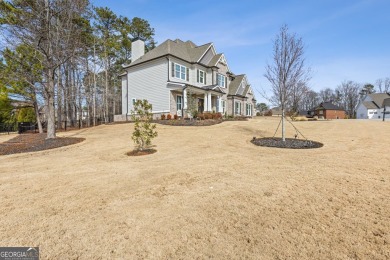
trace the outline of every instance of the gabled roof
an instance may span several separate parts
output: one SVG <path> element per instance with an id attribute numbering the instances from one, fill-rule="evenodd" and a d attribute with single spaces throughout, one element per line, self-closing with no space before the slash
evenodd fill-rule
<path id="1" fill-rule="evenodd" d="M 202 89 L 213 90 L 221 93 L 225 93 L 222 88 L 217 85 L 208 85 L 210 86 L 205 86 L 201 87 Z"/>
<path id="2" fill-rule="evenodd" d="M 316 109 L 316 110 L 320 109 L 324 108 L 322 109 L 329 110 L 343 110 L 343 111 L 345 110 L 337 106 L 330 102 L 324 102 L 320 104 Z"/>
<path id="3" fill-rule="evenodd" d="M 171 55 L 186 61 L 190 63 L 196 63 L 203 55 L 209 48 L 213 43 L 208 43 L 200 46 L 196 46 L 192 41 L 188 41 L 184 42 L 179 39 L 173 41 L 169 39 L 164 42 L 142 56 L 128 65 L 125 65 L 124 68 L 131 67 L 138 64 L 144 63 L 144 62 L 169 55 Z"/>
<path id="4" fill-rule="evenodd" d="M 213 67 L 211 66 L 216 66 L 219 60 L 223 54 L 218 54 L 214 56 L 209 63 L 208 66 Z"/>
<path id="5" fill-rule="evenodd" d="M 382 107 L 384 99 L 389 98 L 390 98 L 390 94 L 384 93 L 374 93 L 372 94 L 368 94 L 368 95 L 375 104 L 380 108 Z"/>
<path id="6" fill-rule="evenodd" d="M 361 103 L 368 109 L 377 109 L 379 108 L 376 104 L 375 102 L 371 101 L 365 101 Z"/>
<path id="7" fill-rule="evenodd" d="M 237 93 L 241 84 L 241 83 L 244 79 L 245 78 L 245 74 L 240 74 L 242 75 L 236 75 L 234 76 L 234 80 L 232 81 L 231 82 L 229 86 L 229 95 L 237 95 Z"/>
<path id="8" fill-rule="evenodd" d="M 248 84 L 245 73 L 240 75 L 233 75 L 234 78 L 231 82 L 229 86 L 229 95 L 246 96 L 251 89 L 251 86 Z"/>

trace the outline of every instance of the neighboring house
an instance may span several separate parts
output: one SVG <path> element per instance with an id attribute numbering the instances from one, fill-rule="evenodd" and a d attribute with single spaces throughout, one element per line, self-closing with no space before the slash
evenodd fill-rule
<path id="1" fill-rule="evenodd" d="M 314 109 L 314 116 L 322 117 L 325 119 L 344 119 L 346 116 L 345 110 L 335 105 L 331 102 L 322 102 L 321 104 Z"/>
<path id="2" fill-rule="evenodd" d="M 281 107 L 275 107 L 271 109 L 272 113 L 272 116 L 282 116 L 282 111 Z"/>
<path id="3" fill-rule="evenodd" d="M 372 93 L 374 94 L 370 94 L 366 95 L 363 99 L 361 99 L 357 107 L 357 119 L 379 119 L 383 118 L 384 107 L 383 104 L 385 99 L 390 98 L 390 94 L 386 93 Z M 390 118 L 390 107 L 387 107 L 386 110 L 385 118 Z"/>
<path id="4" fill-rule="evenodd" d="M 245 75 L 235 75 L 230 69 L 224 54 L 217 54 L 213 43 L 197 46 L 192 41 L 167 40 L 152 50 L 144 54 L 145 45 L 141 39 L 135 39 L 132 44 L 132 63 L 123 66 L 125 71 L 122 75 L 122 115 L 116 116 L 114 120 L 125 120 L 130 113 L 136 100 L 146 98 L 153 107 L 152 111 L 155 118 L 163 114 L 169 114 L 187 117 L 188 92 L 195 96 L 198 112 L 220 112 L 224 114 L 236 116 L 254 116 L 256 100 L 253 91 Z"/>

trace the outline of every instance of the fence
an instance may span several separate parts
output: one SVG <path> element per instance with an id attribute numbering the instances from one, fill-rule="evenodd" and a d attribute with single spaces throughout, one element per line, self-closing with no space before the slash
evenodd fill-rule
<path id="1" fill-rule="evenodd" d="M 17 124 L 15 123 L 0 123 L 0 134 L 9 134 L 11 132 L 16 132 L 17 130 Z"/>
<path id="2" fill-rule="evenodd" d="M 38 132 L 38 126 L 36 123 L 26 122 L 21 122 L 17 123 L 0 123 L 0 134 L 8 134 L 12 132 L 18 132 L 19 134 L 29 132 L 34 132 L 34 133 Z M 96 122 L 96 126 L 106 123 L 104 118 L 97 117 L 95 120 L 91 118 L 89 120 L 66 120 L 61 122 L 60 126 L 56 120 L 55 127 L 57 130 L 61 129 L 66 131 L 70 129 L 90 127 L 94 126 L 94 121 Z M 42 122 L 42 127 L 45 131 L 47 126 L 47 122 Z M 113 123 L 113 116 L 108 118 L 108 123 Z"/>

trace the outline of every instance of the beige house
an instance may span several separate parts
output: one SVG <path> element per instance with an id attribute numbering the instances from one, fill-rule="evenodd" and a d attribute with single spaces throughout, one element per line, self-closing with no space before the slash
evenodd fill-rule
<path id="1" fill-rule="evenodd" d="M 157 118 L 162 114 L 168 114 L 188 117 L 188 93 L 191 93 L 192 101 L 195 99 L 196 106 L 199 112 L 219 112 L 225 115 L 242 116 L 254 116 L 256 100 L 252 90 L 245 74 L 235 75 L 230 69 L 224 54 L 216 52 L 214 45 L 210 43 L 198 46 L 191 41 L 167 40 L 149 52 L 144 53 L 145 46 L 143 40 L 137 39 L 132 44 L 132 63 L 123 66 L 125 71 L 122 75 L 122 115 L 116 116 L 116 120 L 125 120 L 133 108 L 134 102 L 138 99 L 146 99 L 153 105 L 153 112 Z"/>

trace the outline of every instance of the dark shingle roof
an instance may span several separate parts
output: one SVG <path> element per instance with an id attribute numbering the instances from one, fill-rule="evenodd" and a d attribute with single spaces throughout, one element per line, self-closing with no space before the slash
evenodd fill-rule
<path id="1" fill-rule="evenodd" d="M 197 62 L 207 50 L 210 47 L 211 43 L 205 44 L 200 46 L 196 46 L 193 42 L 189 41 L 184 42 L 178 39 L 173 41 L 169 39 L 164 42 L 142 56 L 128 65 L 123 66 L 126 67 L 131 67 L 138 64 L 151 60 L 168 55 L 172 55 L 188 62 L 191 63 Z"/>
<path id="2" fill-rule="evenodd" d="M 324 102 L 320 104 L 316 109 L 316 110 L 320 109 L 324 108 L 322 109 L 329 110 L 345 110 L 337 106 L 330 102 Z"/>

